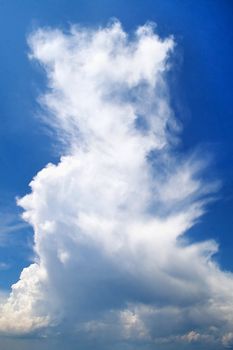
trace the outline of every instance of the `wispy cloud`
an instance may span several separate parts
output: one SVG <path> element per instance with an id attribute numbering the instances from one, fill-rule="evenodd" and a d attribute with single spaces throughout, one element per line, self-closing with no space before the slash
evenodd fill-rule
<path id="1" fill-rule="evenodd" d="M 0 262 L 0 270 L 8 270 L 10 268 L 10 264 L 9 264 L 5 262 Z"/>
<path id="2" fill-rule="evenodd" d="M 6 212 L 2 212 L 0 215 L 0 246 L 3 245 L 8 244 L 11 238 L 9 234 L 15 233 L 23 229 L 28 228 L 28 224 L 20 218 L 20 216 L 16 214 L 12 214 L 12 213 L 8 211 Z"/>
<path id="3" fill-rule="evenodd" d="M 44 119 L 56 132 L 59 138 L 66 146 L 66 154 L 57 165 L 50 164 L 38 173 L 31 183 L 32 192 L 18 201 L 19 205 L 24 208 L 24 219 L 34 227 L 36 262 L 22 271 L 20 279 L 12 288 L 11 296 L 1 305 L 0 326 L 1 332 L 20 333 L 29 333 L 36 330 L 45 334 L 56 332 L 75 335 L 84 342 L 98 338 L 99 343 L 110 348 L 111 344 L 120 349 L 121 342 L 140 344 L 153 347 L 159 342 L 162 347 L 174 341 L 185 343 L 188 347 L 194 342 L 211 342 L 220 346 L 227 343 L 233 323 L 233 276 L 221 270 L 212 257 L 218 248 L 214 240 L 190 244 L 184 234 L 200 218 L 211 195 L 218 187 L 217 183 L 209 185 L 200 179 L 206 161 L 203 156 L 178 156 L 175 150 L 179 128 L 170 107 L 166 73 L 171 65 L 170 55 L 174 49 L 174 41 L 172 37 L 162 40 L 155 34 L 152 24 L 139 27 L 133 35 L 128 36 L 117 21 L 104 28 L 90 29 L 73 26 L 68 34 L 59 30 L 41 29 L 30 36 L 31 58 L 40 62 L 48 77 L 48 88 L 41 100 L 45 113 Z"/>

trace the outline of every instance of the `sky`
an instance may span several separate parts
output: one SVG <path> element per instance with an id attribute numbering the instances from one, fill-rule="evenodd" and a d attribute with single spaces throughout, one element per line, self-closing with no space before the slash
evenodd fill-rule
<path id="1" fill-rule="evenodd" d="M 1 118 L 0 157 L 1 161 L 0 184 L 0 339 L 2 350 L 15 349 L 141 349 L 221 349 L 233 347 L 233 268 L 232 247 L 233 171 L 232 112 L 231 99 L 233 71 L 232 66 L 233 14 L 231 1 L 148 0 L 142 1 L 71 0 L 11 1 L 0 0 L 0 114 Z"/>

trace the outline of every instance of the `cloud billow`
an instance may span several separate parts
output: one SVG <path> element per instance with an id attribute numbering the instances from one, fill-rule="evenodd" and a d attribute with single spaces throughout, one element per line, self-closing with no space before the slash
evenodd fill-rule
<path id="1" fill-rule="evenodd" d="M 204 212 L 204 207 L 217 187 L 215 183 L 208 185 L 200 178 L 206 161 L 198 156 L 182 158 L 175 149 L 179 127 L 170 108 L 166 74 L 171 64 L 169 56 L 174 49 L 174 41 L 172 37 L 162 40 L 154 31 L 153 25 L 149 24 L 138 28 L 134 35 L 129 36 L 123 30 L 119 22 L 115 22 L 104 28 L 91 29 L 73 25 L 68 33 L 51 29 L 39 29 L 29 37 L 30 58 L 38 61 L 46 72 L 48 88 L 40 100 L 45 112 L 44 121 L 52 127 L 63 146 L 65 154 L 57 165 L 49 164 L 37 174 L 31 183 L 31 193 L 17 201 L 24 210 L 23 218 L 33 226 L 35 243 L 35 262 L 22 271 L 19 281 L 13 285 L 11 294 L 1 304 L 0 327 L 1 333 L 14 334 L 70 334 L 84 342 L 96 338 L 110 349 L 112 344 L 119 350 L 122 343 L 148 348 L 157 345 L 168 349 L 171 344 L 180 344 L 189 348 L 198 343 L 206 347 L 230 347 L 232 342 L 233 310 L 233 276 L 221 270 L 212 257 L 218 248 L 214 241 L 190 243 L 184 235 L 196 222 Z"/>

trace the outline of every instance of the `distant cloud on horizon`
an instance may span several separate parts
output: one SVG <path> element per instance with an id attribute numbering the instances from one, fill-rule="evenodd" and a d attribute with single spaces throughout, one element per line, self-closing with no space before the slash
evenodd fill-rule
<path id="1" fill-rule="evenodd" d="M 206 157 L 194 153 L 190 156 L 179 155 L 176 148 L 180 128 L 169 103 L 169 88 L 166 74 L 172 66 L 172 53 L 174 49 L 174 38 L 161 39 L 155 32 L 154 24 L 147 24 L 138 28 L 133 35 L 128 35 L 117 20 L 107 26 L 94 29 L 72 25 L 68 34 L 58 29 L 39 29 L 29 36 L 30 57 L 41 65 L 46 73 L 48 86 L 40 100 L 44 112 L 43 121 L 51 127 L 65 150 L 58 165 L 49 164 L 36 175 L 31 183 L 31 193 L 18 200 L 18 204 L 24 209 L 23 219 L 34 228 L 34 240 L 35 262 L 22 271 L 19 281 L 13 285 L 9 296 L 2 296 L 0 319 L 0 334 L 47 336 L 61 335 L 75 337 L 88 349 L 92 340 L 102 349 L 122 349 L 122 344 L 128 344 L 130 348 L 153 349 L 156 344 L 162 349 L 171 349 L 171 344 L 186 350 L 198 343 L 211 349 L 233 346 L 233 277 L 231 273 L 222 271 L 212 256 L 218 251 L 217 243 L 212 240 L 194 243 L 189 241 L 185 234 L 205 212 L 206 206 L 218 188 L 218 182 L 206 183 L 201 175 L 208 163 Z"/>

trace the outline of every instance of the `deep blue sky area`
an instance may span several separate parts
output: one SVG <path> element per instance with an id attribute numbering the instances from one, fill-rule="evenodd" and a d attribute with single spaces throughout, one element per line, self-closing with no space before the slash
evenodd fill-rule
<path id="1" fill-rule="evenodd" d="M 131 31 L 148 21 L 156 22 L 158 33 L 163 37 L 173 34 L 177 45 L 172 59 L 174 67 L 169 75 L 171 102 L 177 118 L 184 124 L 179 147 L 180 151 L 185 153 L 197 148 L 213 155 L 213 163 L 207 171 L 209 178 L 219 178 L 223 183 L 218 195 L 218 200 L 210 206 L 208 212 L 197 226 L 191 230 L 190 235 L 196 239 L 216 238 L 220 245 L 220 252 L 216 258 L 225 269 L 233 270 L 233 142 L 232 138 L 233 122 L 232 96 L 233 86 L 233 4 L 232 0 L 111 0 L 0 0 L 0 160 L 1 164 L 0 179 L 0 265 L 0 287 L 7 288 L 16 281 L 23 266 L 28 265 L 32 254 L 30 249 L 32 238 L 30 228 L 24 226 L 16 219 L 19 212 L 15 205 L 15 197 L 25 195 L 29 190 L 28 185 L 33 176 L 49 162 L 58 162 L 59 156 L 56 144 L 38 118 L 39 110 L 37 99 L 45 84 L 45 78 L 37 65 L 28 60 L 27 34 L 40 26 L 58 27 L 68 29 L 70 23 L 78 23 L 91 26 L 104 25 L 114 16 L 120 20 L 125 30 Z"/>

